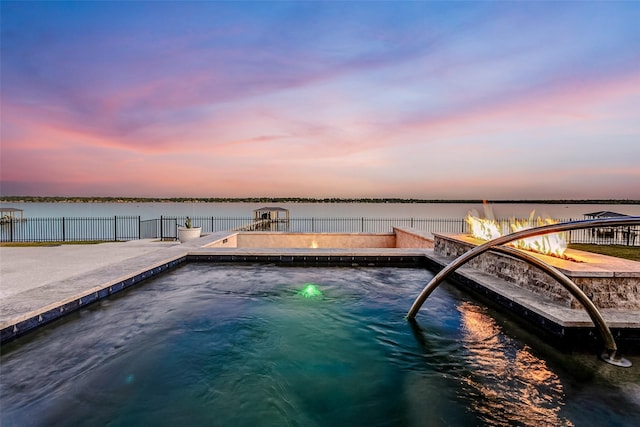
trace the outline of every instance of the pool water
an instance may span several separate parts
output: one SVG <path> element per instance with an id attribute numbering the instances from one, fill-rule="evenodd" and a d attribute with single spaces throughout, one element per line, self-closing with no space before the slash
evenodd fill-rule
<path id="1" fill-rule="evenodd" d="M 609 425 L 635 425 L 640 417 L 640 360 L 627 370 L 600 363 L 594 354 L 562 354 L 501 315 L 446 284 L 437 289 L 422 308 L 415 325 L 403 318 L 412 301 L 434 274 L 418 268 L 314 268 L 192 263 L 82 310 L 2 348 L 0 386 L 0 426 L 178 426 L 324 426 Z M 304 291 L 312 283 L 318 292 Z"/>

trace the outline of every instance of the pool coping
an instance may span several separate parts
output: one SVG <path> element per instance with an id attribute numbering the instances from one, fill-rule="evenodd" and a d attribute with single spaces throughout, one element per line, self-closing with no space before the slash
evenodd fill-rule
<path id="1" fill-rule="evenodd" d="M 0 302 L 0 345 L 12 341 L 36 329 L 83 307 L 189 262 L 252 263 L 264 263 L 293 266 L 371 266 L 424 267 L 437 272 L 452 260 L 437 255 L 429 248 L 218 248 L 206 247 L 230 234 L 220 231 L 180 245 L 166 247 L 85 273 L 9 296 Z M 454 284 L 490 300 L 558 338 L 592 336 L 596 334 L 593 324 L 586 311 L 561 307 L 530 292 L 511 285 L 494 277 L 465 266 L 459 269 L 452 277 Z M 601 313 L 617 339 L 628 339 L 637 346 L 640 341 L 640 313 L 632 310 L 601 309 Z M 417 317 L 426 316 L 430 312 L 428 299 Z M 408 309 L 413 301 L 406 301 Z"/>

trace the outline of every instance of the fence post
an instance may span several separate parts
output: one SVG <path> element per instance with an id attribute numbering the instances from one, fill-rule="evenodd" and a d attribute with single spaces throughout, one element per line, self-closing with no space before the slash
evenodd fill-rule
<path id="1" fill-rule="evenodd" d="M 65 230 L 65 219 L 66 218 L 62 217 L 62 240 L 63 242 L 66 241 Z"/>
<path id="2" fill-rule="evenodd" d="M 163 217 L 161 214 L 160 219 L 160 241 L 162 241 L 164 240 L 163 225 Z"/>
<path id="3" fill-rule="evenodd" d="M 565 237 L 566 235 L 566 242 L 567 244 L 571 244 L 573 240 L 573 230 L 569 230 L 571 231 L 566 232 Z M 573 221 L 571 218 L 568 220 L 569 222 Z"/>
<path id="4" fill-rule="evenodd" d="M 114 216 L 114 241 L 117 241 L 117 216 Z"/>
<path id="5" fill-rule="evenodd" d="M 10 218 L 10 241 L 13 242 L 14 240 L 14 222 L 13 218 Z"/>
<path id="6" fill-rule="evenodd" d="M 138 216 L 138 240 L 141 240 L 141 216 Z"/>

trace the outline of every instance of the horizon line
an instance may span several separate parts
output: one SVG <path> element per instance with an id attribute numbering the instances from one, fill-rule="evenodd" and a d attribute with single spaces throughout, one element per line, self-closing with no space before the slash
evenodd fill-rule
<path id="1" fill-rule="evenodd" d="M 186 197 L 182 196 L 170 197 L 146 197 L 124 196 L 6 196 L 0 195 L 0 202 L 62 202 L 66 201 L 85 202 L 207 202 L 211 203 L 218 202 L 288 202 L 298 203 L 302 202 L 329 203 L 347 203 L 351 202 L 370 203 L 463 203 L 471 204 L 480 203 L 512 203 L 516 204 L 527 203 L 537 203 L 560 204 L 566 203 L 577 204 L 640 204 L 640 199 L 435 199 L 392 197 L 301 197 L 297 196 L 281 197 L 258 196 L 240 197 Z"/>

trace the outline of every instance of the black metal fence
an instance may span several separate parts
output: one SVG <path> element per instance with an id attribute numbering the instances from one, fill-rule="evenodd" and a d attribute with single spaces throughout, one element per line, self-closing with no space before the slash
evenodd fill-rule
<path id="1" fill-rule="evenodd" d="M 467 225 L 464 220 L 454 219 L 398 218 L 314 218 L 291 218 L 287 220 L 274 220 L 258 221 L 250 217 L 191 217 L 192 227 L 202 227 L 202 234 L 221 231 L 257 230 L 262 231 L 331 233 L 385 233 L 392 232 L 394 227 L 411 227 L 430 232 L 455 233 L 467 232 Z M 187 217 L 160 217 L 162 218 L 142 221 L 141 238 L 154 238 L 173 239 L 177 237 L 177 227 L 185 223 Z"/>
<path id="2" fill-rule="evenodd" d="M 177 238 L 178 226 L 185 224 L 186 216 L 162 216 L 158 219 L 142 220 L 139 216 L 116 217 L 98 218 L 37 218 L 6 220 L 0 223 L 0 242 L 57 242 L 80 241 L 120 241 L 142 239 L 156 239 L 171 240 Z M 385 233 L 392 232 L 394 227 L 413 228 L 429 233 L 468 233 L 468 225 L 464 219 L 423 218 L 319 218 L 315 217 L 273 221 L 256 221 L 251 217 L 191 217 L 192 226 L 201 227 L 204 234 L 221 231 L 247 230 L 326 233 Z M 640 246 L 640 226 L 625 226 L 593 229 L 575 230 L 567 233 L 567 242 L 574 243 L 615 244 L 619 245 Z M 504 232 L 509 231 L 509 220 L 501 218 L 500 223 Z M 572 219 L 559 219 L 561 223 Z"/>
<path id="3" fill-rule="evenodd" d="M 40 218 L 17 219 L 9 220 L 4 219 L 0 224 L 0 242 L 62 242 L 85 241 L 119 241 L 140 239 L 140 217 L 136 216 L 126 217 L 116 217 L 90 218 L 80 217 Z"/>

